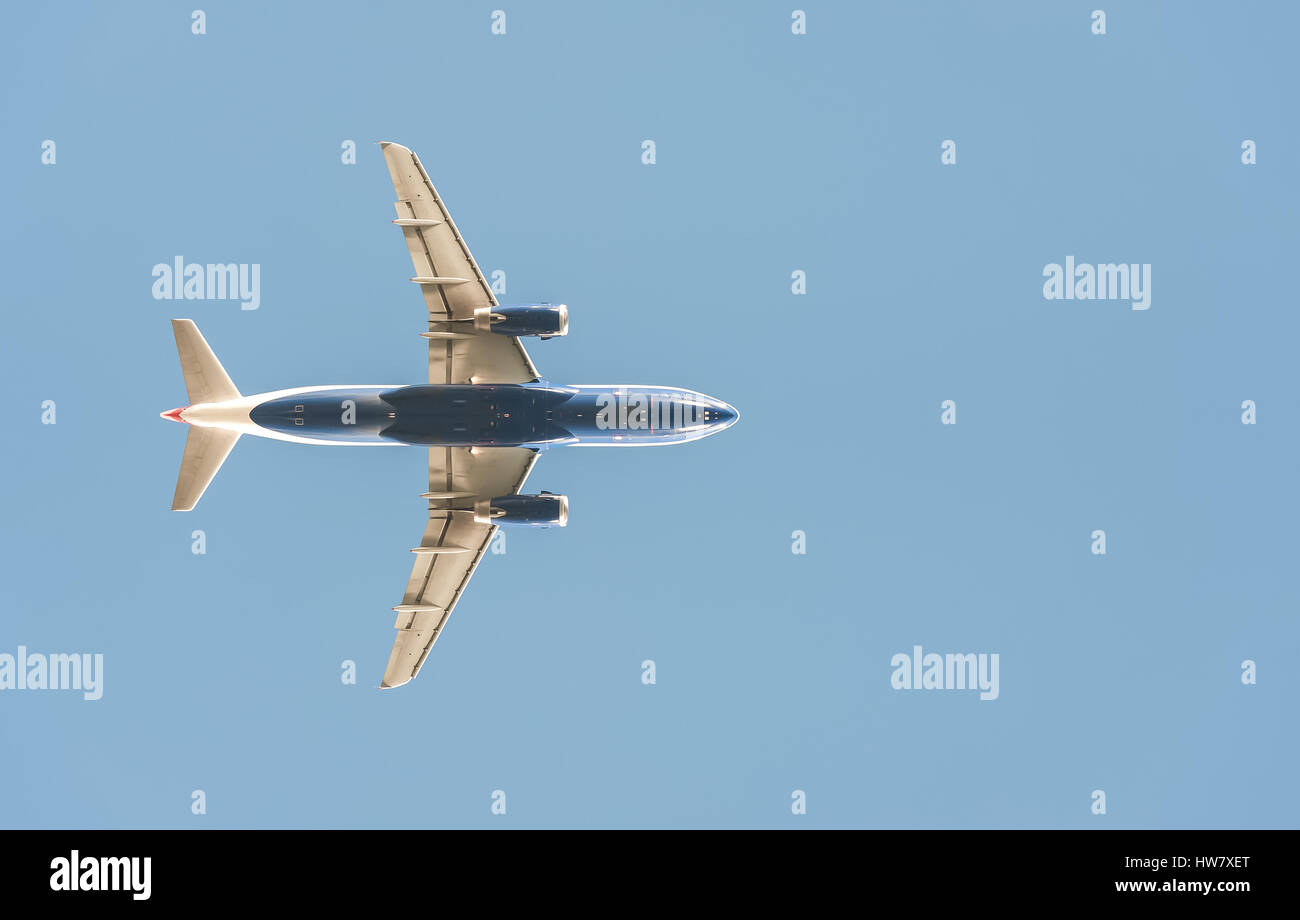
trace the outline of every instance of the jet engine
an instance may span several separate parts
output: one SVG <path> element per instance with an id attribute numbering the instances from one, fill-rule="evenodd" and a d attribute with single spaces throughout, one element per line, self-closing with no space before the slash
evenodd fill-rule
<path id="1" fill-rule="evenodd" d="M 568 314 L 567 305 L 539 304 L 482 307 L 475 310 L 474 321 L 476 328 L 507 336 L 540 336 L 544 339 L 566 335 L 568 330 Z"/>
<path id="2" fill-rule="evenodd" d="M 476 522 L 503 525 L 545 527 L 567 525 L 568 511 L 568 496 L 543 492 L 538 495 L 513 494 L 475 503 L 474 516 Z"/>

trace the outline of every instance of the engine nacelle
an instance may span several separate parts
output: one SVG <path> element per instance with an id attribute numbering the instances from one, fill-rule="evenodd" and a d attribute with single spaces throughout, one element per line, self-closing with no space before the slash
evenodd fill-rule
<path id="1" fill-rule="evenodd" d="M 512 526 L 532 526 L 536 527 L 567 526 L 568 510 L 568 497 L 544 492 L 538 495 L 511 494 L 475 503 L 474 516 L 476 522 Z"/>
<path id="2" fill-rule="evenodd" d="M 476 328 L 507 336 L 540 336 L 544 338 L 566 335 L 568 330 L 568 314 L 567 305 L 543 304 L 514 305 L 479 308 L 475 310 L 474 323 Z"/>

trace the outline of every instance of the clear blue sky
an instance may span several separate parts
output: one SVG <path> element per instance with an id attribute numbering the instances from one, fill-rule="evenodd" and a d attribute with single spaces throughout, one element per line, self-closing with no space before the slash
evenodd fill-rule
<path id="1" fill-rule="evenodd" d="M 1296 385 L 1297 9 L 1278 3 L 807 3 L 808 35 L 790 34 L 790 3 L 205 4 L 207 35 L 190 33 L 190 4 L 29 4 L 9 10 L 0 43 L 5 143 L 0 148 L 5 426 L 0 651 L 102 652 L 105 694 L 0 692 L 0 826 L 1295 827 L 1299 820 Z M 567 301 L 571 335 L 529 347 L 551 381 L 679 384 L 726 399 L 743 413 L 733 430 L 677 449 L 550 451 L 528 484 L 571 496 L 568 529 L 509 534 L 507 556 L 488 556 L 417 681 L 395 692 L 376 691 L 423 518 L 423 452 L 242 441 L 194 514 L 168 512 L 185 432 L 156 414 L 186 401 L 168 319 L 194 318 L 244 393 L 308 384 L 422 382 L 424 309 L 394 217 L 380 139 L 416 149 L 485 271 L 506 270 L 509 301 Z M 889 658 L 918 644 L 931 651 L 999 653 L 1001 696 L 891 690 Z M 174 258 L 262 265 L 262 306 L 154 301 L 150 268 Z M 1153 305 L 1042 299 L 1042 268 L 1067 257 L 1153 264 Z M 1108 10 L 1106 36 L 1091 35 L 1089 11 Z M 958 402 L 958 425 L 939 424 L 944 399 Z M 958 142 L 958 164 L 940 165 L 942 140 Z M 507 791 L 507 815 L 490 815 L 492 790 Z M 357 165 L 340 164 L 342 140 L 358 142 Z M 1239 162 L 1245 138 L 1258 143 L 1258 166 Z M 1092 530 L 1107 531 L 1108 555 L 1090 553 Z M 807 791 L 808 814 L 790 814 L 793 789 Z M 507 35 L 489 32 L 495 7 L 507 10 Z M 342 660 L 357 661 L 358 684 L 340 683 Z M 656 660 L 658 684 L 641 685 L 642 660 Z M 790 293 L 792 270 L 807 271 L 807 295 Z M 1107 792 L 1107 815 L 1090 814 L 1092 790 Z M 57 402 L 57 425 L 41 425 L 41 401 Z M 207 792 L 207 815 L 190 814 L 193 789 Z M 1258 662 L 1257 686 L 1239 680 L 1245 658 Z M 1245 399 L 1257 402 L 1258 425 L 1239 423 Z M 56 141 L 57 164 L 40 164 L 42 140 Z M 657 142 L 657 164 L 641 165 L 642 140 Z M 190 553 L 193 529 L 206 531 L 207 555 Z M 793 530 L 807 532 L 807 555 L 791 554 Z"/>

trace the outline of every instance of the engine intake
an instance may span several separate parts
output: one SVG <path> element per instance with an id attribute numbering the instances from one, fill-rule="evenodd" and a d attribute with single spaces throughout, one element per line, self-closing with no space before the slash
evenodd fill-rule
<path id="1" fill-rule="evenodd" d="M 568 515 L 568 497 L 544 492 L 538 495 L 511 494 L 475 503 L 474 516 L 476 522 L 503 525 L 544 527 L 551 526 L 566 526 Z"/>
<path id="2" fill-rule="evenodd" d="M 474 323 L 476 328 L 507 336 L 540 336 L 544 338 L 566 335 L 568 330 L 568 314 L 567 305 L 539 304 L 482 307 L 475 310 Z"/>

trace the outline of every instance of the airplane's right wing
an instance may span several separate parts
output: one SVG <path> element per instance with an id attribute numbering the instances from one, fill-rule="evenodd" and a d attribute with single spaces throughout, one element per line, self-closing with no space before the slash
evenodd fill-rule
<path id="1" fill-rule="evenodd" d="M 525 448 L 466 448 L 434 447 L 429 449 L 429 521 L 416 555 L 414 566 L 395 624 L 397 635 L 380 688 L 401 686 L 416 676 L 441 632 L 496 530 L 496 525 L 475 522 L 473 510 L 459 510 L 458 506 L 472 505 L 474 497 L 491 498 L 519 491 L 536 461 L 537 451 Z"/>

